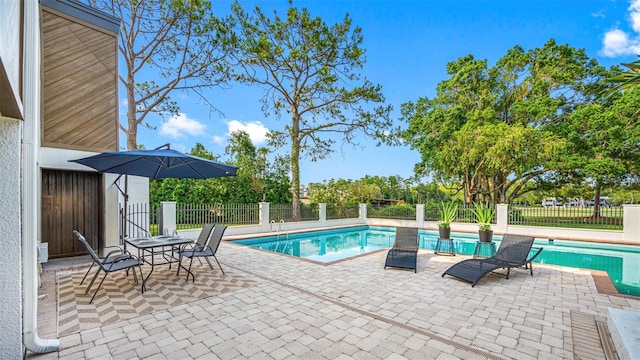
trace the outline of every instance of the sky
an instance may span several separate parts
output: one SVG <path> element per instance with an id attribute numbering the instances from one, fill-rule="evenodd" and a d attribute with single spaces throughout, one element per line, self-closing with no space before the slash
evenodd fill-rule
<path id="1" fill-rule="evenodd" d="M 521 0 L 517 1 L 503 0 L 388 0 L 312 1 L 294 0 L 293 5 L 299 8 L 306 7 L 312 16 L 319 16 L 328 24 L 340 23 L 348 12 L 354 26 L 361 27 L 364 40 L 362 46 L 366 51 L 366 63 L 360 73 L 374 84 L 380 84 L 387 103 L 393 106 L 392 118 L 397 125 L 402 125 L 399 119 L 401 104 L 423 97 L 434 97 L 438 83 L 447 79 L 446 64 L 471 53 L 477 59 L 486 59 L 490 67 L 510 49 L 517 45 L 527 50 L 543 46 L 549 39 L 586 51 L 587 55 L 606 67 L 636 60 L 640 50 L 640 1 L 614 0 Z M 249 134 L 255 146 L 265 146 L 265 135 L 268 130 L 281 130 L 287 123 L 286 113 L 279 119 L 272 115 L 268 117 L 262 113 L 260 99 L 265 91 L 261 88 L 232 84 L 226 89 L 213 89 L 206 95 L 219 111 L 213 111 L 196 98 L 178 94 L 172 96 L 181 106 L 180 115 L 165 119 L 152 119 L 155 131 L 139 127 L 138 143 L 150 149 L 168 142 L 174 150 L 189 152 L 197 141 L 223 161 L 226 144 L 232 131 L 243 130 Z M 406 147 L 376 146 L 376 140 L 360 138 L 358 147 L 336 143 L 334 153 L 327 159 L 314 162 L 302 158 L 300 170 L 301 185 L 332 179 L 359 179 L 367 175 L 412 177 L 414 165 L 421 159 L 419 153 Z M 281 16 L 285 16 L 289 0 L 240 1 L 247 11 L 258 5 L 266 15 L 275 11 Z M 225 13 L 232 1 L 218 0 L 213 2 L 214 9 Z M 124 106 L 119 110 L 123 120 L 126 113 Z M 121 134 L 121 144 L 125 145 L 125 136 Z"/>

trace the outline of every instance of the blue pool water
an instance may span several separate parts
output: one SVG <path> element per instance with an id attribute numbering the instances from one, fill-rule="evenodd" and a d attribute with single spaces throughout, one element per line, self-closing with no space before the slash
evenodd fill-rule
<path id="1" fill-rule="evenodd" d="M 273 236 L 233 241 L 239 244 L 320 262 L 328 263 L 390 247 L 395 240 L 395 228 L 361 226 L 355 227 L 290 234 L 282 234 L 278 237 Z M 541 246 L 545 248 L 534 262 L 578 268 L 606 271 L 619 292 L 625 294 L 640 296 L 640 246 L 634 246 L 558 240 L 550 242 L 546 239 L 536 239 L 534 246 Z M 451 237 L 455 240 L 455 252 L 462 254 L 473 254 L 477 239 L 477 234 L 452 233 Z M 419 230 L 420 248 L 434 250 L 438 235 L 436 231 Z M 494 240 L 499 247 L 500 236 L 494 236 Z"/>

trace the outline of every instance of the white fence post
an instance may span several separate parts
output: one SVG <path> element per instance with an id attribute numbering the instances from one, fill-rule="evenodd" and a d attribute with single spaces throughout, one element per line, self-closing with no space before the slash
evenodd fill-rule
<path id="1" fill-rule="evenodd" d="M 496 224 L 495 231 L 501 233 L 507 233 L 508 229 L 508 216 L 509 206 L 506 204 L 496 204 Z"/>
<path id="2" fill-rule="evenodd" d="M 262 231 L 266 232 L 269 231 L 270 215 L 269 217 L 270 211 L 270 203 L 266 202 L 260 202 L 259 205 L 259 224 L 261 225 Z"/>
<path id="3" fill-rule="evenodd" d="M 177 228 L 176 225 L 176 217 L 177 219 L 176 210 L 176 202 L 161 202 L 158 223 L 158 234 L 162 235 L 163 234 L 169 235 L 174 234 Z M 153 208 L 148 211 L 153 211 Z"/>
<path id="4" fill-rule="evenodd" d="M 416 223 L 417 227 L 422 228 L 424 227 L 424 204 L 417 204 L 416 207 Z"/>
<path id="5" fill-rule="evenodd" d="M 623 205 L 623 240 L 633 242 L 640 243 L 640 205 L 636 204 L 629 204 L 627 205 Z"/>
<path id="6" fill-rule="evenodd" d="M 367 205 L 366 203 L 363 203 L 359 204 L 359 219 L 363 221 L 366 221 L 367 219 Z"/>
<path id="7" fill-rule="evenodd" d="M 323 203 L 319 204 L 319 221 L 322 222 L 326 222 L 326 203 Z"/>

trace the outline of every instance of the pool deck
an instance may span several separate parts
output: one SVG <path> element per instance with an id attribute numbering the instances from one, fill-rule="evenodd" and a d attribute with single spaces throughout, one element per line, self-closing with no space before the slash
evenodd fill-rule
<path id="1" fill-rule="evenodd" d="M 189 358 L 212 359 L 550 359 L 604 359 L 612 354 L 605 335 L 603 344 L 598 331 L 607 320 L 610 308 L 640 312 L 640 297 L 619 296 L 598 283 L 607 283 L 590 271 L 557 266 L 534 264 L 534 277 L 524 270 L 513 270 L 509 279 L 493 274 L 488 275 L 473 288 L 467 283 L 441 275 L 447 267 L 469 256 L 438 256 L 427 250 L 419 250 L 418 272 L 384 268 L 386 250 L 327 265 L 319 264 L 223 241 L 217 255 L 227 275 L 219 275 L 222 280 L 245 281 L 245 286 L 230 288 L 217 294 L 157 311 L 61 336 L 61 351 L 48 354 L 27 354 L 30 359 L 133 359 L 180 359 Z M 39 302 L 39 336 L 45 339 L 57 337 L 59 331 L 57 275 L 70 269 L 48 265 L 43 273 L 43 287 L 40 293 L 49 296 Z M 81 263 L 70 267 L 79 273 L 87 268 Z M 147 291 L 142 297 L 154 297 L 153 291 Z M 185 284 L 184 279 L 175 277 L 176 284 Z"/>

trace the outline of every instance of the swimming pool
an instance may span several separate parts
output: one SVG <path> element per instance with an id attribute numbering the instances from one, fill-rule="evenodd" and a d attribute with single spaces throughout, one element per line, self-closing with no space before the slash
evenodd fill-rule
<path id="1" fill-rule="evenodd" d="M 252 247 L 284 254 L 324 263 L 328 263 L 360 255 L 387 248 L 393 244 L 395 237 L 395 228 L 382 228 L 361 226 L 328 230 L 263 237 L 244 240 L 235 240 L 234 242 Z"/>
<path id="2" fill-rule="evenodd" d="M 395 238 L 395 228 L 364 226 L 353 227 L 276 236 L 262 237 L 233 241 L 235 243 L 324 263 L 328 263 L 391 247 Z M 640 296 L 640 246 L 621 245 L 559 240 L 552 241 L 536 239 L 534 246 L 541 246 L 545 248 L 535 261 L 539 263 L 606 271 L 619 293 Z M 465 254 L 473 254 L 477 239 L 477 234 L 452 233 L 456 253 Z M 435 248 L 438 235 L 436 231 L 419 230 L 420 248 L 431 250 Z M 494 240 L 499 244 L 500 236 L 494 236 Z"/>

